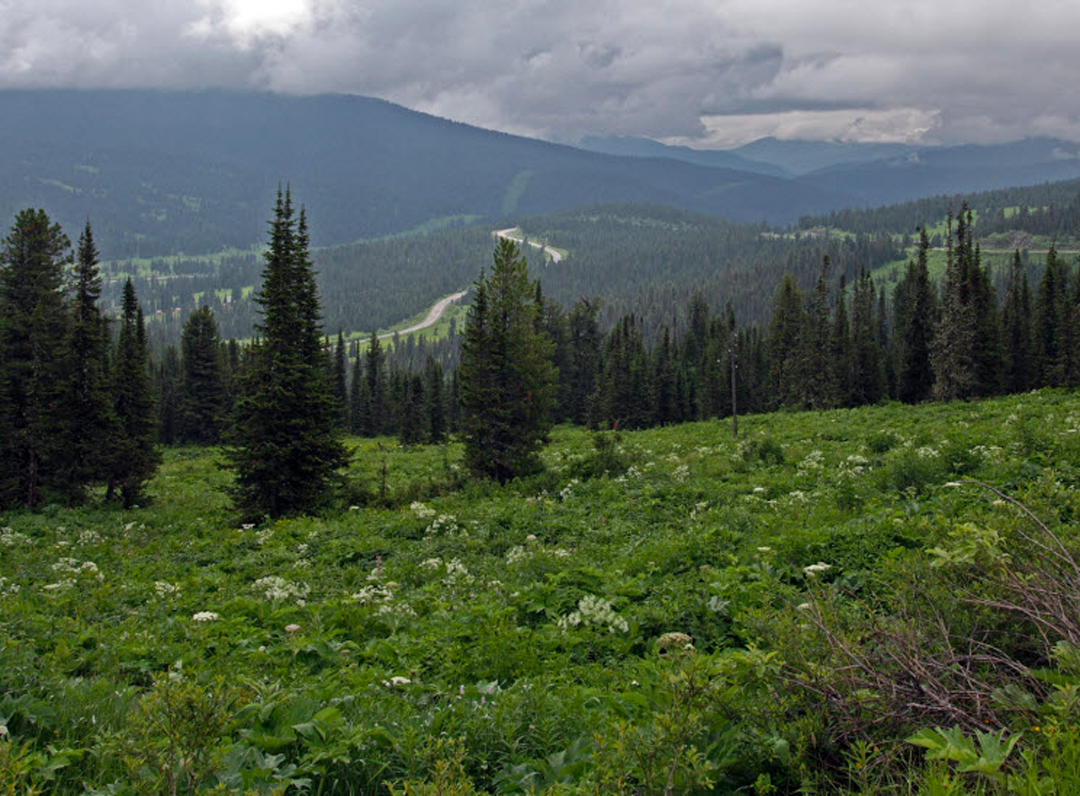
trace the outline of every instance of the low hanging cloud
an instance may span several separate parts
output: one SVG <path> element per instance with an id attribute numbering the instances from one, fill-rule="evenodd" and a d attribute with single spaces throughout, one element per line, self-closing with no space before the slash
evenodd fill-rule
<path id="1" fill-rule="evenodd" d="M 997 141 L 1038 134 L 1080 140 L 1080 97 L 1070 90 L 1080 69 L 1075 33 L 1080 26 L 1080 4 L 1058 0 L 1029 4 L 983 0 L 880 2 L 764 0 L 687 0 L 672 4 L 632 0 L 583 3 L 566 0 L 369 0 L 162 0 L 145 6 L 128 0 L 38 0 L 31 4 L 0 0 L 0 87 L 232 87 L 298 93 L 344 92 L 377 96 L 441 116 L 506 131 L 572 142 L 588 134 L 642 135 L 698 146 L 732 146 L 764 135 L 847 140 L 928 142 Z"/>

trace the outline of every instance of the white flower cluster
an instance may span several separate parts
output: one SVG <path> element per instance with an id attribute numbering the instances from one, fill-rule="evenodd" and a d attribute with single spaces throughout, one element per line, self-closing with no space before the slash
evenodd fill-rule
<path id="1" fill-rule="evenodd" d="M 557 625 L 565 632 L 572 627 L 576 627 L 580 625 L 588 627 L 606 627 L 609 633 L 622 632 L 628 632 L 629 626 L 626 620 L 615 613 L 612 602 L 592 595 L 587 595 L 578 602 L 578 610 L 558 620 Z"/>
<path id="2" fill-rule="evenodd" d="M 797 470 L 797 476 L 806 476 L 824 467 L 824 453 L 820 450 L 812 450 L 799 464 Z"/>
<path id="3" fill-rule="evenodd" d="M 523 546 L 513 546 L 506 554 L 505 560 L 508 565 L 512 565 L 520 563 L 530 557 L 530 551 Z"/>
<path id="4" fill-rule="evenodd" d="M 256 532 L 256 542 L 261 547 L 263 546 L 274 536 L 274 529 L 264 529 Z"/>
<path id="5" fill-rule="evenodd" d="M 614 479 L 618 483 L 625 483 L 629 480 L 635 479 L 641 477 L 642 473 L 637 467 L 632 465 L 627 470 L 624 474 Z"/>
<path id="6" fill-rule="evenodd" d="M 198 623 L 203 623 L 216 621 L 220 619 L 220 615 L 214 612 L 208 611 L 194 613 L 191 620 Z"/>
<path id="7" fill-rule="evenodd" d="M 916 453 L 920 458 L 929 459 L 939 458 L 940 452 L 936 449 L 930 446 L 924 446 L 917 449 Z"/>
<path id="8" fill-rule="evenodd" d="M 434 571 L 440 569 L 442 565 L 442 561 L 441 558 L 436 557 L 427 559 L 419 564 L 422 568 Z"/>
<path id="9" fill-rule="evenodd" d="M 433 536 L 442 534 L 449 535 L 456 533 L 460 530 L 455 516 L 446 514 L 440 514 L 431 523 L 426 530 L 426 535 Z"/>
<path id="10" fill-rule="evenodd" d="M 818 563 L 806 566 L 803 570 L 805 575 L 808 577 L 815 577 L 820 574 L 832 569 L 831 565 L 819 561 Z"/>
<path id="11" fill-rule="evenodd" d="M 18 584 L 8 581 L 7 578 L 0 576 L 0 597 L 17 595 L 21 589 Z"/>
<path id="12" fill-rule="evenodd" d="M 685 464 L 681 464 L 672 471 L 671 476 L 673 482 L 680 483 L 686 479 L 689 475 L 689 467 Z"/>
<path id="13" fill-rule="evenodd" d="M 0 528 L 0 545 L 7 547 L 11 547 L 17 544 L 27 544 L 31 541 L 27 535 L 14 531 L 9 527 Z"/>
<path id="14" fill-rule="evenodd" d="M 99 581 L 104 579 L 103 575 L 99 570 L 96 564 L 89 560 L 81 562 L 73 558 L 64 557 L 60 559 L 50 567 L 58 573 L 73 574 L 77 575 L 82 574 L 87 574 L 95 576 Z"/>
<path id="15" fill-rule="evenodd" d="M 154 590 L 157 598 L 162 600 L 180 596 L 181 591 L 179 586 L 165 581 L 154 581 Z"/>
<path id="16" fill-rule="evenodd" d="M 92 529 L 87 529 L 80 532 L 77 543 L 80 545 L 85 545 L 98 543 L 102 541 L 101 535 L 96 531 Z"/>
<path id="17" fill-rule="evenodd" d="M 432 518 L 436 515 L 436 511 L 427 506 L 423 502 L 415 501 L 410 504 L 410 508 L 418 518 L 427 520 Z"/>
<path id="18" fill-rule="evenodd" d="M 840 476 L 853 477 L 862 475 L 869 465 L 869 461 L 864 457 L 858 454 L 849 455 L 840 465 L 839 472 Z"/>
<path id="19" fill-rule="evenodd" d="M 304 600 L 310 591 L 310 587 L 303 583 L 292 583 L 279 576 L 267 576 L 259 579 L 253 584 L 252 589 L 263 594 L 266 599 L 276 602 L 282 600 L 295 599 L 298 605 L 303 607 Z"/>
<path id="20" fill-rule="evenodd" d="M 580 480 L 574 477 L 559 493 L 559 497 L 561 501 L 566 501 L 573 497 L 574 487 L 580 484 Z"/>
<path id="21" fill-rule="evenodd" d="M 357 602 L 366 605 L 377 605 L 388 604 L 392 602 L 394 598 L 393 589 L 396 584 L 392 582 L 384 584 L 373 583 L 363 587 L 357 592 L 352 595 L 352 599 Z"/>
<path id="22" fill-rule="evenodd" d="M 467 582 L 473 580 L 465 566 L 459 559 L 455 558 L 445 563 L 447 575 L 443 580 L 444 585 L 453 586 L 461 582 Z"/>

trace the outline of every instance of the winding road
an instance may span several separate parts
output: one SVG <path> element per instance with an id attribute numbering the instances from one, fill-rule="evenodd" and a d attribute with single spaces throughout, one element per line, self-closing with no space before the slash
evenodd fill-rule
<path id="1" fill-rule="evenodd" d="M 554 263 L 559 263 L 563 258 L 563 254 L 552 248 L 541 243 L 529 240 L 529 245 L 536 248 L 549 255 Z M 496 231 L 495 235 L 500 238 L 508 239 L 520 244 L 523 242 L 523 238 L 512 235 L 519 229 L 515 227 Z"/>
<path id="2" fill-rule="evenodd" d="M 437 323 L 450 305 L 465 296 L 468 291 L 462 291 L 440 299 L 431 307 L 426 317 L 419 323 L 404 329 L 378 335 L 379 340 L 391 338 L 396 334 L 402 335 L 422 330 Z M 563 254 L 557 250 L 538 242 L 529 241 L 529 245 L 540 250 L 551 257 L 552 262 L 557 263 L 562 262 Z M 523 243 L 523 238 L 511 234 L 519 231 L 517 227 L 494 231 L 497 237 L 511 240 L 519 244 Z"/>
<path id="3" fill-rule="evenodd" d="M 395 334 L 402 335 L 422 330 L 434 325 L 439 321 L 449 305 L 459 300 L 466 295 L 467 291 L 462 291 L 443 298 L 434 304 L 430 309 L 426 317 L 419 323 L 404 329 L 379 335 L 378 340 L 392 338 Z"/>

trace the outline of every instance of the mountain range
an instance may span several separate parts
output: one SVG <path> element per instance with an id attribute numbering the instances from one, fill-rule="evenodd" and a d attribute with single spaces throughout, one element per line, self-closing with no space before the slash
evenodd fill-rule
<path id="1" fill-rule="evenodd" d="M 600 202 L 650 202 L 745 222 L 793 223 L 802 215 L 926 196 L 1080 176 L 1080 151 L 1074 143 L 1041 139 L 1000 146 L 940 149 L 878 148 L 822 142 L 759 141 L 731 152 L 708 152 L 638 140 L 605 145 L 597 138 L 579 148 L 486 130 L 420 113 L 382 100 L 348 95 L 291 96 L 230 91 L 170 92 L 126 90 L 8 90 L 0 94 L 0 218 L 12 218 L 21 207 L 42 206 L 71 233 L 90 216 L 102 253 L 108 257 L 206 252 L 261 243 L 277 187 L 287 184 L 310 213 L 313 243 L 327 245 L 478 222 L 491 223 Z"/>

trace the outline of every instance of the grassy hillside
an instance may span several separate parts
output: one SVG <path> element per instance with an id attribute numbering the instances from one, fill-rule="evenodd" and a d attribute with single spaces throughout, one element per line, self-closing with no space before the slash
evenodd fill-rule
<path id="1" fill-rule="evenodd" d="M 1067 565 L 1079 545 L 1080 401 L 1071 393 L 1049 391 L 985 402 L 745 417 L 736 443 L 726 422 L 696 424 L 595 439 L 583 430 L 558 430 L 545 452 L 546 474 L 502 487 L 461 482 L 458 447 L 400 450 L 391 441 L 355 442 L 354 489 L 339 512 L 255 526 L 238 526 L 220 489 L 229 481 L 214 450 L 171 449 L 150 491 L 154 503 L 131 511 L 95 508 L 0 515 L 0 787 L 22 793 L 28 781 L 59 792 L 160 792 L 169 774 L 228 791 L 308 786 L 315 793 L 383 793 L 382 783 L 429 779 L 440 792 L 529 793 L 704 792 L 792 793 L 800 786 L 819 792 L 999 792 L 1027 777 L 1066 794 L 1080 788 L 1076 648 L 1068 644 L 1080 581 Z M 1041 624 L 1006 606 L 1023 602 L 1009 586 L 1044 588 L 1046 572 L 1060 576 L 1061 607 Z M 1048 526 L 1045 534 L 1013 503 L 967 480 L 981 480 L 1024 502 Z M 1018 747 L 975 747 L 976 728 L 1000 737 L 1005 728 Z M 922 750 L 903 740 L 916 733 L 939 760 L 924 764 Z M 958 726 L 951 746 L 929 730 Z"/>

